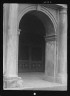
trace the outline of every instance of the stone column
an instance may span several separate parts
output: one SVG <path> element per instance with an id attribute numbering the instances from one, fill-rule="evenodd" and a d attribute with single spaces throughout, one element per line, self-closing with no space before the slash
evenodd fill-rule
<path id="1" fill-rule="evenodd" d="M 6 64 L 7 62 L 6 67 L 6 73 L 3 78 L 4 82 L 3 85 L 4 83 L 4 88 L 13 88 L 20 87 L 18 88 L 23 87 L 23 81 L 20 76 L 19 78 L 18 75 L 18 37 L 20 32 L 17 28 L 17 22 L 18 8 L 18 4 L 9 4 L 10 8 L 9 6 L 9 15 L 8 30 L 8 34 L 7 38 L 8 36 L 7 41 L 7 60 Z"/>
<path id="2" fill-rule="evenodd" d="M 6 43 L 7 33 L 6 35 L 7 31 L 6 33 L 7 25 L 7 19 L 8 13 L 7 12 L 8 6 L 9 5 L 5 4 L 3 6 L 3 74 L 5 74 L 6 68 L 6 50 L 7 52 L 6 47 L 7 44 Z"/>
<path id="3" fill-rule="evenodd" d="M 17 52 L 18 42 L 17 29 L 17 18 L 18 12 L 17 14 L 18 10 L 18 4 L 10 4 L 9 13 L 9 20 L 8 25 L 9 27 L 8 31 L 8 35 L 7 48 L 7 65 L 6 76 L 9 77 L 18 77 L 18 73 L 17 70 L 18 72 L 17 63 Z"/>
<path id="4" fill-rule="evenodd" d="M 58 47 L 59 53 L 59 65 L 58 63 L 59 67 L 59 76 L 62 83 L 66 84 L 67 82 L 67 9 L 61 9 L 59 15 L 59 42 L 58 40 L 59 44 L 59 49 Z"/>

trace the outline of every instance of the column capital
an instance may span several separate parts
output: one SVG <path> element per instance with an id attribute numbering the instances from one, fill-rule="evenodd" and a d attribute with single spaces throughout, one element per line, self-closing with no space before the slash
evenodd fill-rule
<path id="1" fill-rule="evenodd" d="M 56 40 L 57 36 L 56 35 L 52 35 L 50 36 L 44 36 L 45 41 L 52 40 Z"/>

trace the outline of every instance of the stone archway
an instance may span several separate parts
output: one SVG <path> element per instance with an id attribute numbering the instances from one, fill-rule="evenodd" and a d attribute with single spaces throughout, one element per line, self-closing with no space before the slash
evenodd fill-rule
<path id="1" fill-rule="evenodd" d="M 18 27 L 20 20 L 24 14 L 28 12 L 29 11 L 34 10 L 38 10 L 46 14 L 47 15 L 48 15 L 52 22 L 54 26 L 54 27 L 56 31 L 56 22 L 53 16 L 54 15 L 50 15 L 52 14 L 45 8 L 40 6 L 35 6 L 31 5 L 26 7 L 28 8 L 24 8 L 24 9 L 19 15 L 18 12 L 18 7 L 17 3 L 16 6 L 15 6 L 12 4 L 11 3 L 10 8 L 9 12 L 10 10 L 9 23 L 9 27 L 10 27 L 8 31 L 9 31 L 9 36 L 8 34 L 9 38 L 9 41 L 7 45 L 8 49 L 7 47 L 7 69 L 6 73 L 7 77 L 18 77 L 18 42 L 19 40 L 18 39 L 19 35 L 20 31 L 19 33 L 20 29 L 19 31 Z M 14 8 L 14 6 L 15 7 L 15 11 Z M 13 52 L 10 51 L 11 49 L 12 51 Z M 12 12 L 11 10 L 12 8 Z M 14 69 L 13 67 L 14 65 Z M 14 71 L 11 71 L 12 70 Z"/>
<path id="2" fill-rule="evenodd" d="M 49 12 L 49 10 L 47 8 L 38 5 L 38 6 L 33 6 L 32 4 L 31 6 L 28 6 L 21 11 L 20 14 L 18 15 L 18 23 L 17 26 L 18 26 L 19 32 L 20 34 L 19 23 L 20 23 L 20 21 L 25 14 L 28 13 L 29 11 L 37 10 L 37 11 L 43 12 L 45 15 L 48 16 L 48 19 L 50 19 L 53 25 L 55 32 L 54 32 L 55 34 L 53 34 L 52 38 L 54 38 L 52 40 L 56 38 L 56 29 L 57 29 L 57 23 L 56 23 L 56 20 L 54 19 L 54 16 L 52 15 L 52 13 Z M 51 76 L 47 78 L 50 78 L 48 80 L 50 79 L 51 81 L 54 80 L 55 81 L 55 74 L 57 73 L 55 71 L 56 68 L 54 68 L 54 76 L 52 77 Z M 52 42 L 52 45 L 55 46 L 53 47 L 55 49 L 55 53 L 54 53 L 56 55 L 56 42 L 55 43 L 54 42 Z M 54 67 L 56 67 L 56 63 L 54 63 Z M 47 49 L 45 50 L 45 53 L 47 51 Z M 45 40 L 47 40 L 45 36 Z M 45 73 L 46 75 L 45 76 L 47 75 L 46 72 Z M 48 39 L 50 40 L 51 38 L 49 39 L 49 38 Z M 52 50 L 52 49 L 49 49 Z M 46 56 L 46 53 L 45 56 Z M 47 45 L 46 46 L 47 47 Z M 46 58 L 45 59 L 46 60 Z M 46 63 L 46 61 L 45 62 Z M 45 69 L 46 70 L 46 68 Z M 47 44 L 47 43 L 46 43 Z M 51 44 L 51 43 L 50 43 Z M 18 45 L 19 46 L 19 45 Z M 51 46 L 51 45 L 50 45 Z M 54 47 L 55 47 L 55 48 Z M 55 60 L 56 61 L 56 60 Z"/>
<path id="3" fill-rule="evenodd" d="M 57 25 L 57 21 L 55 17 L 53 15 L 48 8 L 38 5 L 39 6 L 33 5 L 29 5 L 31 6 L 27 5 L 19 14 L 18 17 L 18 21 L 17 26 L 19 30 L 19 23 L 22 17 L 28 12 L 34 10 L 40 11 L 47 15 L 49 17 L 53 24 L 55 31 L 56 34 Z"/>
<path id="4" fill-rule="evenodd" d="M 50 51 L 53 50 L 54 54 L 53 53 L 51 53 L 52 54 L 52 57 L 51 58 L 53 58 L 55 56 L 56 57 L 56 41 L 55 41 L 55 30 L 54 30 L 54 26 L 51 26 L 52 27 L 52 29 L 51 28 L 49 28 L 50 25 L 51 24 L 53 25 L 52 21 L 50 20 L 50 18 L 40 11 L 41 11 L 37 10 L 39 14 L 38 16 L 39 18 L 42 19 L 43 23 L 45 23 L 45 25 L 44 26 L 46 27 L 46 32 L 49 29 L 48 33 L 49 32 L 49 35 L 51 35 L 51 36 L 49 36 L 49 38 L 47 39 L 47 37 L 46 36 L 48 36 L 48 35 L 46 35 L 44 37 L 45 38 L 45 44 L 47 45 L 45 46 L 45 66 L 46 66 L 45 68 L 45 75 L 47 77 L 47 73 L 46 72 L 47 70 L 46 67 L 49 68 L 50 67 L 52 71 L 52 74 L 50 74 L 51 72 L 48 72 L 48 74 L 50 74 L 51 76 L 48 77 L 49 79 L 48 80 L 51 79 L 50 81 L 54 80 L 55 79 L 55 68 L 54 67 L 57 66 L 55 65 L 56 63 L 54 63 L 54 59 L 51 61 L 49 60 L 49 57 L 48 57 L 48 60 L 46 56 L 49 56 L 47 54 L 50 54 L 50 53 L 48 53 Z M 52 46 L 53 45 L 54 47 L 51 47 L 50 50 L 46 49 L 49 48 L 49 45 L 47 44 L 48 41 L 50 41 L 49 43 L 50 44 L 50 46 Z M 46 21 L 47 23 L 44 22 L 45 20 L 43 21 L 43 19 L 42 18 L 46 18 Z M 34 11 L 34 14 L 36 14 L 37 12 Z M 27 13 L 30 12 L 29 10 Z M 24 15 L 21 14 L 24 17 Z M 53 33 L 53 34 L 50 34 L 50 33 Z M 45 16 L 43 17 L 44 14 Z M 32 10 L 31 12 L 33 12 Z M 41 12 L 40 14 L 39 12 Z M 46 24 L 48 24 L 47 26 Z M 20 34 L 22 33 L 20 32 Z M 52 69 L 53 67 L 54 69 Z M 52 76 L 52 74 L 54 75 Z M 53 42 L 50 42 L 53 41 Z M 54 41 L 55 41 L 55 44 Z M 47 67 L 46 64 L 47 64 Z M 48 27 L 48 29 L 47 28 Z M 52 30 L 52 32 L 51 31 Z M 56 62 L 56 60 L 55 61 Z M 41 15 L 42 14 L 42 15 Z M 41 16 L 42 16 L 42 17 Z M 21 18 L 22 19 L 22 18 Z M 21 30 L 21 29 L 20 29 Z M 51 30 L 50 30 L 51 29 Z M 54 32 L 54 33 L 53 32 Z M 52 49 L 53 48 L 53 49 Z M 55 54 L 55 55 L 54 54 Z M 46 60 L 47 59 L 47 60 Z M 48 61 L 48 62 L 47 62 Z M 48 63 L 48 64 L 47 63 Z M 50 67 L 51 66 L 51 67 Z M 49 71 L 49 70 L 48 70 Z"/>
<path id="5" fill-rule="evenodd" d="M 18 12 L 18 4 L 10 4 L 9 11 L 9 16 L 8 29 L 8 33 L 7 48 L 7 58 L 6 67 L 6 71 L 5 76 L 8 78 L 17 78 L 17 80 L 19 79 L 18 74 L 18 40 L 19 42 L 18 38 L 20 33 L 20 31 L 18 27 L 20 20 L 24 14 L 31 10 L 38 10 L 44 12 L 47 16 L 48 14 L 48 16 L 51 20 L 54 26 L 55 32 L 56 34 L 57 32 L 56 33 L 57 29 L 57 23 L 56 19 L 54 19 L 54 17 L 50 11 L 51 10 L 42 6 L 28 5 L 26 6 L 28 7 L 24 7 L 24 9 L 19 15 Z M 58 26 L 60 28 L 58 32 L 63 32 L 62 33 L 62 37 L 60 37 L 60 33 L 58 34 L 59 36 L 58 35 L 59 39 L 60 39 L 59 41 L 58 39 L 59 49 L 59 53 L 60 51 L 59 57 L 60 55 L 62 60 L 59 60 L 60 66 L 62 66 L 62 70 L 60 67 L 60 72 L 59 76 L 61 77 L 57 77 L 57 79 L 59 78 L 63 83 L 66 82 L 66 74 L 65 76 L 66 72 L 66 67 L 64 66 L 68 66 L 66 64 L 67 60 L 66 62 L 66 53 L 65 49 L 66 51 L 66 46 L 62 45 L 65 43 L 66 45 L 66 40 L 65 42 L 66 38 L 67 27 L 66 23 L 67 25 L 66 21 L 67 22 L 66 12 L 68 12 L 64 9 L 59 10 L 60 12 L 59 17 L 60 19 L 58 23 L 60 26 Z M 62 48 L 60 48 L 60 40 L 63 41 L 61 43 Z M 64 38 L 62 40 L 60 38 Z M 63 55 L 60 54 L 62 53 Z M 64 31 L 64 35 L 63 33 Z M 56 66 L 55 67 L 56 69 Z"/>

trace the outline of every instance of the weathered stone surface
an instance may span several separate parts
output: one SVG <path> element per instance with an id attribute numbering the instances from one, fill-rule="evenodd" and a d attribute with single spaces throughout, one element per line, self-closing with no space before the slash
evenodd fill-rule
<path id="1" fill-rule="evenodd" d="M 19 78 L 4 78 L 3 87 L 6 88 L 18 88 L 23 87 L 24 84 L 22 83 L 24 83 L 22 79 L 18 77 Z"/>

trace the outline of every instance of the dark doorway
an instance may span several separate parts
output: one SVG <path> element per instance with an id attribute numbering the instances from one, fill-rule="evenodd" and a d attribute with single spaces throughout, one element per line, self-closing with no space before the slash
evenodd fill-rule
<path id="1" fill-rule="evenodd" d="M 45 42 L 44 38 L 45 34 L 45 29 L 43 23 L 35 16 L 29 12 L 30 13 L 25 14 L 22 18 L 20 22 L 19 29 L 21 29 L 21 32 L 19 38 L 19 47 L 18 62 L 18 67 L 19 65 L 18 69 L 19 73 L 22 72 L 45 72 Z"/>

